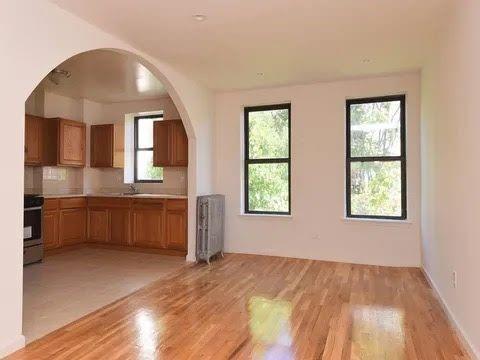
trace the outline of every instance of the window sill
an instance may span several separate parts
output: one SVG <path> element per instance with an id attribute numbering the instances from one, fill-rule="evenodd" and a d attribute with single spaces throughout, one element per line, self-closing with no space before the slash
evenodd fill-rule
<path id="1" fill-rule="evenodd" d="M 384 219 L 362 218 L 354 218 L 342 217 L 341 220 L 346 223 L 365 223 L 377 225 L 401 225 L 399 226 L 408 225 L 412 225 L 413 223 L 412 221 L 408 219 L 404 220 Z"/>
<path id="2" fill-rule="evenodd" d="M 271 218 L 288 219 L 292 219 L 293 217 L 290 213 L 290 215 L 281 214 L 277 215 L 273 214 L 255 214 L 245 213 L 241 213 L 237 216 L 249 218 Z"/>

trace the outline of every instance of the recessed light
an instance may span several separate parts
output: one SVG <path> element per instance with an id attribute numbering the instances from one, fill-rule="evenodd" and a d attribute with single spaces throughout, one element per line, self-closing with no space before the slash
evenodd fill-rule
<path id="1" fill-rule="evenodd" d="M 200 14 L 197 14 L 193 15 L 193 17 L 196 21 L 201 22 L 206 20 L 206 15 Z"/>
<path id="2" fill-rule="evenodd" d="M 257 72 L 257 76 L 264 76 L 264 73 L 262 72 Z"/>

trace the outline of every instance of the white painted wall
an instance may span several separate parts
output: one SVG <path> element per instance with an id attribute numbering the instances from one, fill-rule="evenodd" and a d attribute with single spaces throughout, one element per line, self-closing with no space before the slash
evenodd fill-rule
<path id="1" fill-rule="evenodd" d="M 189 146 L 190 163 L 189 170 L 189 259 L 193 259 L 195 236 L 195 196 L 212 190 L 212 143 L 213 100 L 210 92 L 179 72 L 169 64 L 153 58 L 122 41 L 45 1 L 29 0 L 5 0 L 0 2 L 0 44 L 3 54 L 0 58 L 0 77 L 5 85 L 0 90 L 2 101 L 2 131 L 0 135 L 0 161 L 10 175 L 0 180 L 2 232 L 2 240 L 0 244 L 0 291 L 2 295 L 2 303 L 0 307 L 0 356 L 23 346 L 22 325 L 22 289 L 23 225 L 24 121 L 25 101 L 40 81 L 50 70 L 70 57 L 84 51 L 100 48 L 112 48 L 136 54 L 150 71 L 162 81 L 180 113 L 190 139 Z"/>
<path id="2" fill-rule="evenodd" d="M 246 91 L 224 93 L 216 95 L 216 191 L 226 195 L 226 251 L 339 261 L 370 264 L 420 266 L 420 145 L 419 141 L 420 75 L 415 73 L 393 76 Z M 407 93 L 407 129 L 408 223 L 390 223 L 344 220 L 345 122 L 345 99 L 385 95 Z M 243 106 L 279 103 L 291 101 L 292 163 L 292 218 L 240 215 L 242 206 Z"/>
<path id="3" fill-rule="evenodd" d="M 437 52 L 432 55 L 431 62 L 425 68 L 422 75 L 422 256 L 423 266 L 440 294 L 461 331 L 480 359 L 480 289 L 478 279 L 480 272 L 480 263 L 477 258 L 480 253 L 480 233 L 479 229 L 480 207 L 480 194 L 477 189 L 480 178 L 480 169 L 478 165 L 480 124 L 479 118 L 480 50 L 479 33 L 480 35 L 480 1 L 458 1 L 449 26 L 439 36 L 440 41 Z M 452 271 L 457 271 L 457 288 L 452 287 Z"/>

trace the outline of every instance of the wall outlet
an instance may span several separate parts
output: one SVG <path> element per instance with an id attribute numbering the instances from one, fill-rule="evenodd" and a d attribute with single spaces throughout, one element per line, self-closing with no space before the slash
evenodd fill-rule
<path id="1" fill-rule="evenodd" d="M 457 273 L 458 272 L 454 271 L 452 273 L 452 284 L 453 288 L 457 288 Z"/>

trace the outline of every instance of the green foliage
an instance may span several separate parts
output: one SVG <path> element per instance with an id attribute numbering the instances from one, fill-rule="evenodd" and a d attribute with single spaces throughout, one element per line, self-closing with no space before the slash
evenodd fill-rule
<path id="1" fill-rule="evenodd" d="M 390 162 L 356 162 L 351 164 L 351 209 L 353 215 L 401 216 L 401 164 L 399 160 Z M 375 156 L 400 156 L 400 101 L 351 105 L 351 153 L 352 157 Z"/>
<path id="2" fill-rule="evenodd" d="M 249 209 L 255 211 L 289 212 L 288 183 L 288 163 L 271 163 L 269 164 L 249 164 Z M 250 113 L 249 122 L 249 153 L 250 159 L 259 159 L 288 158 L 289 154 L 288 127 L 288 110 L 273 110 L 271 111 L 262 111 Z"/>
<path id="3" fill-rule="evenodd" d="M 401 176 L 400 161 L 393 162 L 356 162 L 351 164 L 351 182 L 352 186 L 351 197 L 351 210 L 352 214 L 363 215 L 393 216 L 401 216 Z"/>
<path id="4" fill-rule="evenodd" d="M 153 166 L 153 159 L 149 164 L 146 172 L 147 178 L 153 180 L 163 180 L 163 167 L 157 167 Z"/>

